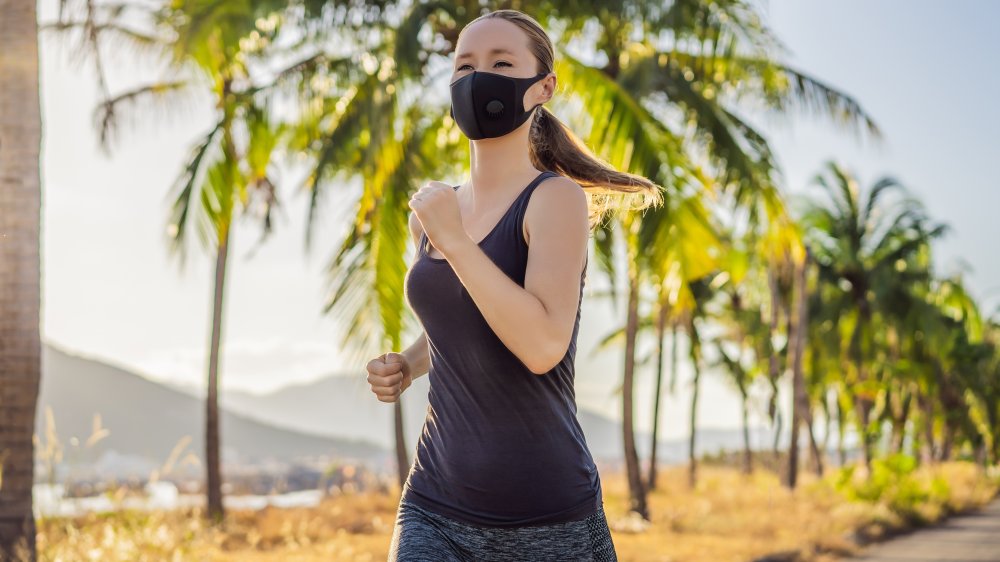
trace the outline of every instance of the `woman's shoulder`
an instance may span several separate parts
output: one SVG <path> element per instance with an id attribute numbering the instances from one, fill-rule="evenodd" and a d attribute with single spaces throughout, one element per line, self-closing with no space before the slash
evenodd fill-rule
<path id="1" fill-rule="evenodd" d="M 530 195 L 524 207 L 522 234 L 526 242 L 530 240 L 531 225 L 550 224 L 558 224 L 557 229 L 581 228 L 584 233 L 589 230 L 589 198 L 581 186 L 574 180 L 566 176 L 557 175 L 542 179 Z"/>
<path id="2" fill-rule="evenodd" d="M 581 208 L 586 208 L 588 204 L 587 194 L 579 183 L 567 176 L 557 174 L 542 179 L 535 187 L 528 201 L 527 209 L 536 208 L 543 208 L 540 212 L 562 212 L 563 207 L 570 213 Z"/>

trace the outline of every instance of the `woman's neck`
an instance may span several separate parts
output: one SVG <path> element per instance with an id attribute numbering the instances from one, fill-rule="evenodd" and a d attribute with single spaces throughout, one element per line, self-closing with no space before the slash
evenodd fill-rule
<path id="1" fill-rule="evenodd" d="M 472 141 L 471 160 L 471 181 L 477 192 L 506 191 L 513 185 L 522 184 L 525 177 L 534 177 L 540 172 L 533 164 L 529 155 L 529 143 L 528 134 L 530 127 L 530 122 L 509 134 L 502 137 Z"/>

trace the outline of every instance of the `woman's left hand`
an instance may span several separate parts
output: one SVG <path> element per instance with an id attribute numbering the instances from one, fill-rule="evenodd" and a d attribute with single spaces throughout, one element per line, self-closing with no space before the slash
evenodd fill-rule
<path id="1" fill-rule="evenodd" d="M 437 181 L 430 181 L 413 194 L 408 203 L 420 221 L 423 229 L 433 246 L 443 253 L 463 242 L 462 237 L 469 238 L 463 227 L 456 191 L 450 184 Z"/>

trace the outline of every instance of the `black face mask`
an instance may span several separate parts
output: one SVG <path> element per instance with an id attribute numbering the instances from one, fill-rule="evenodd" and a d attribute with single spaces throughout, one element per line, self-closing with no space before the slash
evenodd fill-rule
<path id="1" fill-rule="evenodd" d="M 450 84 L 452 105 L 450 114 L 464 134 L 471 140 L 500 137 L 515 130 L 527 120 L 531 113 L 540 103 L 528 110 L 523 109 L 524 94 L 531 85 L 549 74 L 541 73 L 533 77 L 518 78 L 487 72 L 474 71 Z"/>

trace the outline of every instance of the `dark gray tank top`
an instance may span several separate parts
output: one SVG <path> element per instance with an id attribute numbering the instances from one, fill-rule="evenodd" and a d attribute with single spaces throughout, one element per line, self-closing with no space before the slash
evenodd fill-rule
<path id="1" fill-rule="evenodd" d="M 579 304 L 571 340 L 562 361 L 544 375 L 533 374 L 497 337 L 446 259 L 428 256 L 427 236 L 422 234 L 417 259 L 405 276 L 405 298 L 425 329 L 429 350 L 429 404 L 425 422 L 403 491 L 403 497 L 417 505 L 471 525 L 490 527 L 509 527 L 550 524 L 584 519 L 603 503 L 600 478 L 577 417 L 574 384 L 574 363 L 580 316 Z M 523 287 L 529 248 L 521 231 L 530 194 L 545 179 L 559 175 L 545 170 L 524 188 L 493 229 L 478 245 L 509 278 Z M 586 266 L 581 274 L 581 299 L 586 278 Z"/>

